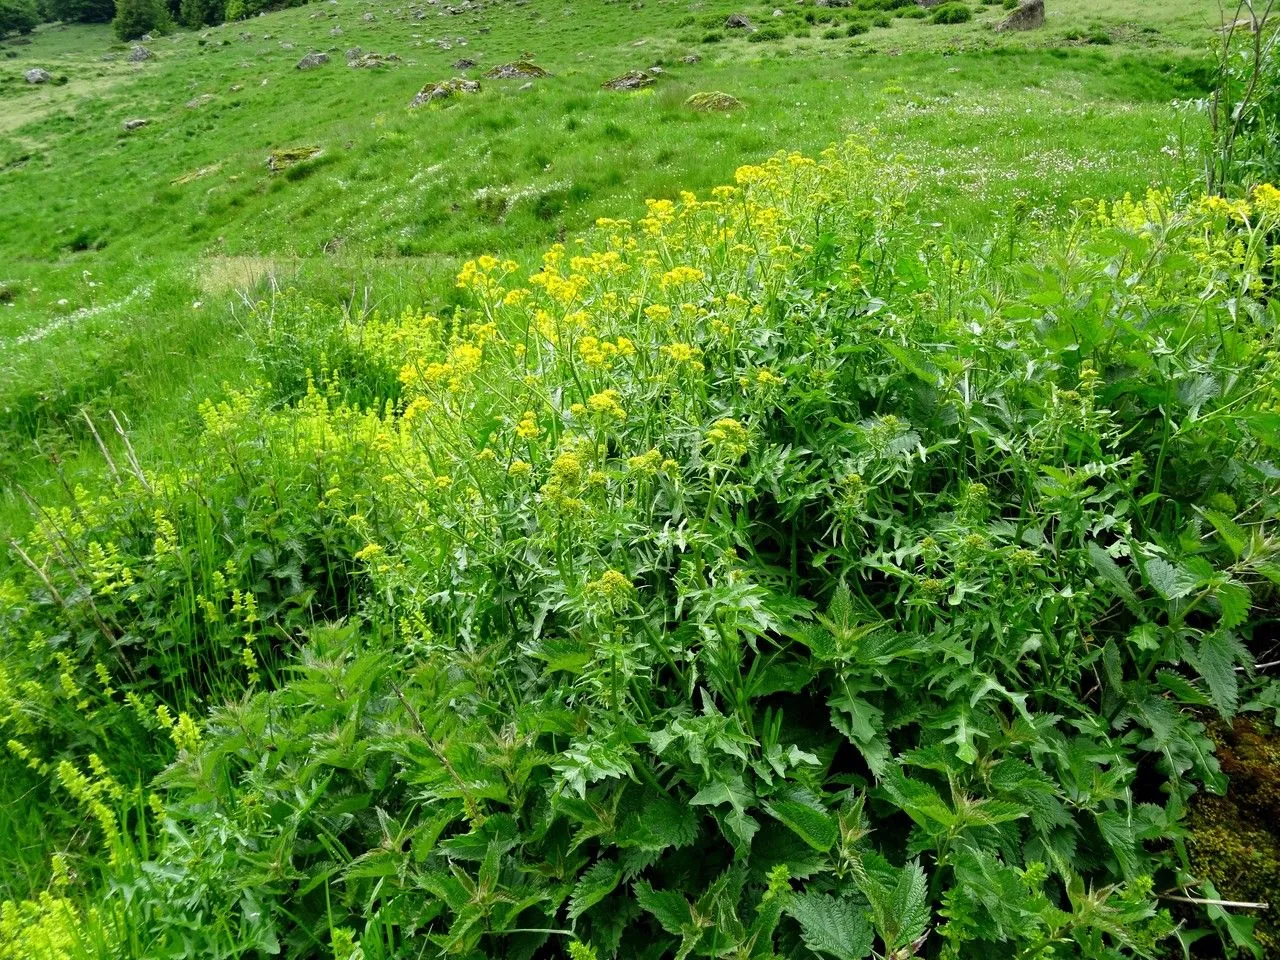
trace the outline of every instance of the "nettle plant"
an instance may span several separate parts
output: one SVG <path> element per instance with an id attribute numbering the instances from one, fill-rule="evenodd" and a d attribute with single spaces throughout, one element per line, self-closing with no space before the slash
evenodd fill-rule
<path id="1" fill-rule="evenodd" d="M 553 247 L 532 276 L 495 257 L 467 263 L 458 279 L 470 302 L 452 315 L 342 321 L 339 365 L 282 408 L 265 391 L 210 410 L 207 445 L 228 450 L 224 473 L 252 491 L 270 475 L 284 517 L 297 502 L 326 543 L 324 567 L 349 615 L 343 624 L 278 627 L 284 665 L 171 738 L 178 757 L 160 779 L 149 856 L 117 857 L 107 876 L 137 904 L 130 933 L 152 956 L 529 957 L 1114 957 L 1153 954 L 1176 927 L 1158 895 L 1197 893 L 1180 823 L 1196 791 L 1225 789 L 1204 721 L 1238 710 L 1258 611 L 1272 609 L 1280 570 L 1272 530 L 1280 424 L 1272 258 L 1280 193 L 1261 187 L 1250 200 L 1179 203 L 1165 193 L 1082 209 L 1067 230 L 970 248 L 930 237 L 907 216 L 911 175 L 852 142 L 813 158 L 782 153 L 700 200 L 652 201 L 639 221 L 605 221 L 571 248 Z M 366 406 L 370 383 L 397 382 L 395 403 Z"/>

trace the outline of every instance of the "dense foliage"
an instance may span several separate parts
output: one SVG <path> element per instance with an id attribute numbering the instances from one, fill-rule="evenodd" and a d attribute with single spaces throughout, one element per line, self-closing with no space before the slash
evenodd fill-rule
<path id="1" fill-rule="evenodd" d="M 61 798 L 66 820 L 51 824 L 49 867 L 7 850 L 6 874 L 48 872 L 47 894 L 0 907 L 0 958 L 23 956 L 654 957 L 1113 957 L 1152 954 L 1175 927 L 1157 893 L 1200 891 L 1180 838 L 1189 800 L 1225 787 L 1203 721 L 1239 711 L 1256 628 L 1275 608 L 1279 360 L 1271 288 L 1280 191 L 1183 203 L 1166 193 L 1088 206 L 1061 232 L 1027 226 L 1017 210 L 983 248 L 955 246 L 906 214 L 914 176 L 849 143 L 815 158 L 782 153 L 701 200 L 688 193 L 550 250 L 532 276 L 489 256 L 467 264 L 457 279 L 466 303 L 449 315 L 337 316 L 293 292 L 263 304 L 262 386 L 205 407 L 198 458 L 151 472 L 126 449 L 112 460 L 113 493 L 38 512 L 0 609 L 0 735 L 9 745 L 2 772 Z M 70 878 L 99 870 L 105 894 L 90 908 L 69 900 Z"/>
<path id="2" fill-rule="evenodd" d="M 41 20 L 34 0 L 0 0 L 0 38 L 14 31 L 21 34 L 30 33 Z"/>

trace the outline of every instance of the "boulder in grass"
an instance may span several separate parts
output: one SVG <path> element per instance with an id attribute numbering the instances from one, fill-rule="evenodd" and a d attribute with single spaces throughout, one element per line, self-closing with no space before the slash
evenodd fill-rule
<path id="1" fill-rule="evenodd" d="M 402 59 L 394 53 L 390 54 L 369 53 L 347 58 L 347 66 L 354 68 L 376 68 L 389 65 Z"/>
<path id="2" fill-rule="evenodd" d="M 1044 0 L 1026 0 L 995 27 L 996 32 L 1033 30 L 1043 26 L 1045 21 L 1045 13 Z"/>
<path id="3" fill-rule="evenodd" d="M 465 70 L 474 68 L 477 64 L 475 60 L 467 57 L 463 57 L 455 61 L 452 65 L 453 69 L 460 70 Z"/>
<path id="4" fill-rule="evenodd" d="M 488 71 L 484 76 L 488 79 L 521 79 L 540 78 L 548 76 L 548 72 L 528 59 L 524 59 L 497 66 Z"/>
<path id="5" fill-rule="evenodd" d="M 425 85 L 409 104 L 410 108 L 417 108 L 433 102 L 446 100 L 460 94 L 470 94 L 479 93 L 481 89 L 480 84 L 476 81 L 464 78 L 453 78 L 441 82 Z"/>
<path id="6" fill-rule="evenodd" d="M 744 108 L 744 104 L 734 96 L 718 91 L 708 91 L 693 94 L 684 102 L 687 108 L 700 112 L 729 112 Z"/>
<path id="7" fill-rule="evenodd" d="M 27 71 L 24 76 L 27 83 L 35 85 L 47 83 L 52 79 L 51 75 L 45 70 L 41 68 L 34 68 Z"/>
<path id="8" fill-rule="evenodd" d="M 123 128 L 127 133 L 141 128 L 149 124 L 149 120 L 145 118 L 134 118 L 123 121 Z"/>
<path id="9" fill-rule="evenodd" d="M 206 105 L 215 99 L 214 94 L 203 94 L 189 100 L 186 104 L 186 108 L 194 110 Z"/>
<path id="10" fill-rule="evenodd" d="M 751 20 L 743 14 L 736 13 L 728 16 L 725 21 L 724 26 L 730 29 L 742 29 L 750 31 L 756 30 Z"/>
<path id="11" fill-rule="evenodd" d="M 150 50 L 144 46 L 140 44 L 133 46 L 127 58 L 130 63 L 139 63 L 148 60 L 153 56 Z"/>
<path id="12" fill-rule="evenodd" d="M 266 164 L 272 173 L 278 173 L 288 169 L 300 163 L 317 158 L 323 151 L 321 147 L 316 145 L 303 146 L 277 149 L 271 151 L 266 160 Z"/>
<path id="13" fill-rule="evenodd" d="M 655 82 L 653 76 L 634 70 L 602 83 L 602 89 L 617 91 L 629 91 L 641 89 L 651 85 Z"/>
<path id="14" fill-rule="evenodd" d="M 317 68 L 329 62 L 329 57 L 326 53 L 313 51 L 301 58 L 296 65 L 296 69 L 301 70 L 305 70 Z"/>
<path id="15" fill-rule="evenodd" d="M 700 55 L 694 54 L 689 54 L 681 57 L 681 62 L 688 65 L 692 65 L 700 63 L 702 59 Z"/>

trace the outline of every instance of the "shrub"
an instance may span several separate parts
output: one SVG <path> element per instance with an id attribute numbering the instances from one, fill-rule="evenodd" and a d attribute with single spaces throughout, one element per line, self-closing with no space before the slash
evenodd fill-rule
<path id="1" fill-rule="evenodd" d="M 869 28 L 868 22 L 864 19 L 858 18 L 850 20 L 846 27 L 846 35 L 850 37 L 857 36 L 868 32 Z"/>
<path id="2" fill-rule="evenodd" d="M 28 34 L 36 27 L 40 20 L 35 0 L 0 0 L 0 37 L 13 32 L 21 34 Z"/>
<path id="3" fill-rule="evenodd" d="M 878 14 L 871 21 L 872 26 L 879 28 L 888 28 L 892 26 L 893 20 L 891 17 L 886 14 Z"/>
<path id="4" fill-rule="evenodd" d="M 966 4 L 957 2 L 947 2 L 934 9 L 930 18 L 932 23 L 943 24 L 958 24 L 972 20 L 972 11 Z"/>
<path id="5" fill-rule="evenodd" d="M 748 35 L 748 41 L 754 43 L 778 40 L 783 39 L 784 33 L 780 28 L 772 26 L 768 26 L 756 30 Z M 805 32 L 807 36 L 807 27 L 801 27 Z"/>
<path id="6" fill-rule="evenodd" d="M 114 0 L 48 0 L 48 7 L 51 18 L 67 22 L 110 22 L 115 15 L 116 7 Z"/>
<path id="7" fill-rule="evenodd" d="M 226 0 L 181 0 L 176 19 L 185 26 L 192 29 L 208 25 L 216 25 L 223 22 L 226 18 Z"/>
<path id="8" fill-rule="evenodd" d="M 200 459 L 147 474 L 123 464 L 113 493 L 43 514 L 0 598 L 0 771 L 44 778 L 105 848 L 101 869 L 136 911 L 129 933 L 148 955 L 461 956 L 616 955 L 672 956 L 906 956 L 927 930 L 947 956 L 1027 956 L 1057 942 L 1092 960 L 1153 953 L 1174 925 L 1153 890 L 1194 884 L 1171 845 L 1195 791 L 1224 787 L 1202 717 L 1237 713 L 1255 649 L 1267 648 L 1280 574 L 1274 478 L 1280 367 L 1264 317 L 1280 191 L 1180 204 L 1167 192 L 1086 208 L 1060 233 L 1016 233 L 975 250 L 906 215 L 913 172 L 873 161 L 876 148 L 849 143 L 815 158 L 780 153 L 701 199 L 653 200 L 635 221 L 603 221 L 579 244 L 553 246 L 533 274 L 492 256 L 465 263 L 457 279 L 463 302 L 451 316 L 320 317 L 296 294 L 257 309 L 291 318 L 262 362 L 284 382 L 204 406 Z M 66 931 L 66 912 L 29 903 L 0 909 L 2 916 Z M 310 356 L 338 360 L 293 389 Z M 141 770 L 128 764 L 134 738 L 155 755 Z M 145 860 L 128 842 L 136 829 L 151 841 Z"/>
<path id="9" fill-rule="evenodd" d="M 905 19 L 922 19 L 928 16 L 929 12 L 924 8 L 916 6 L 901 8 L 895 11 L 895 16 Z"/>
<path id="10" fill-rule="evenodd" d="M 137 39 L 145 34 L 156 32 L 167 32 L 173 26 L 166 0 L 116 0 L 116 13 L 111 25 L 118 38 L 125 41 Z"/>
<path id="11" fill-rule="evenodd" d="M 711 44 L 720 42 L 724 39 L 724 35 L 721 32 L 713 31 L 706 34 L 702 37 L 701 42 L 705 44 Z"/>

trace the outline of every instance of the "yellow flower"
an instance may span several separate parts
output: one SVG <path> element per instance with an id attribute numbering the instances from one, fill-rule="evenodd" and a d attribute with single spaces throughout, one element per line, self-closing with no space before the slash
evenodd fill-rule
<path id="1" fill-rule="evenodd" d="M 529 410 L 524 413 L 521 419 L 515 428 L 517 436 L 528 441 L 537 438 L 542 432 L 536 421 L 536 417 L 533 411 Z"/>
<path id="2" fill-rule="evenodd" d="M 587 401 L 587 407 L 594 413 L 622 420 L 626 419 L 626 411 L 621 405 L 618 390 L 609 389 L 592 395 Z"/>
<path id="3" fill-rule="evenodd" d="M 716 421 L 706 435 L 706 440 L 715 455 L 727 460 L 737 460 L 747 452 L 749 436 L 747 429 L 740 421 L 732 418 L 723 418 Z"/>

